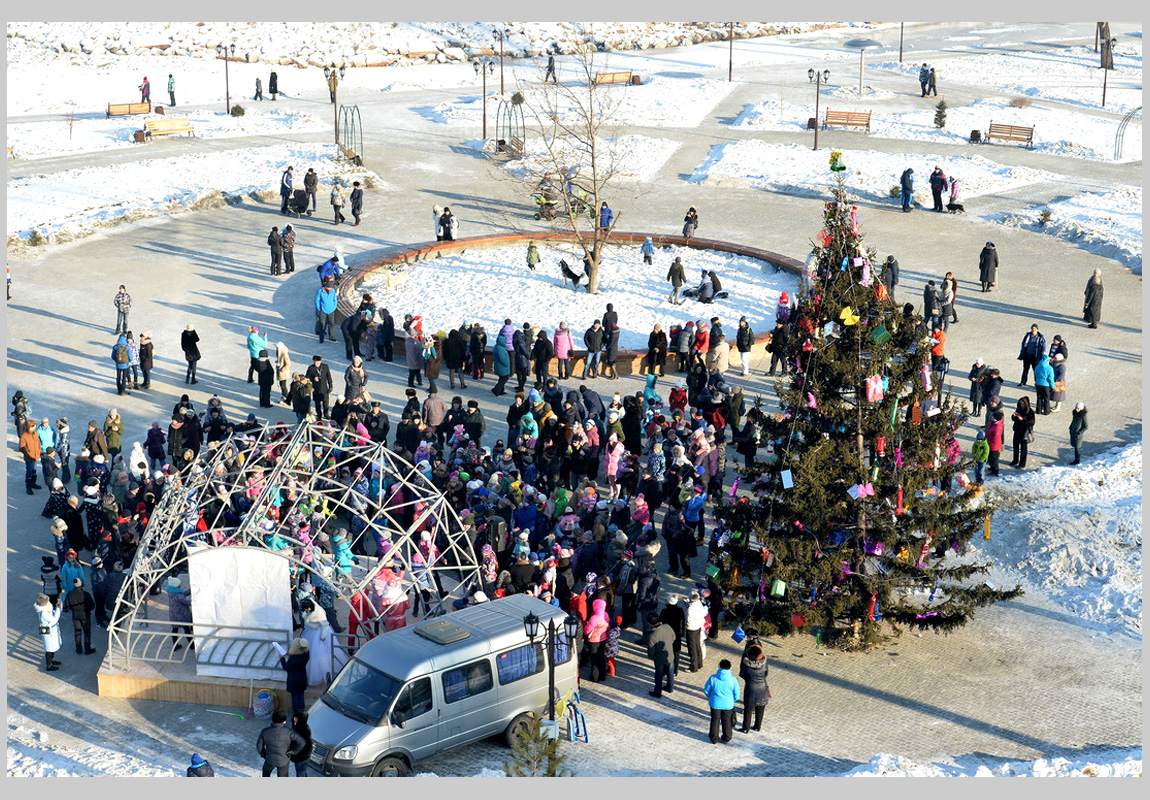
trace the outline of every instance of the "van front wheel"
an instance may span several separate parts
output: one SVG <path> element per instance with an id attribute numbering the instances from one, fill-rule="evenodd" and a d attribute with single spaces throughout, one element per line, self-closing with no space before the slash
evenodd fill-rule
<path id="1" fill-rule="evenodd" d="M 530 737 L 531 721 L 532 716 L 527 711 L 518 715 L 511 721 L 506 730 L 505 735 L 506 745 L 513 748 L 517 740 L 523 740 Z"/>
<path id="2" fill-rule="evenodd" d="M 394 757 L 388 757 L 377 762 L 372 771 L 370 776 L 377 777 L 402 777 L 407 776 L 409 771 L 406 763 L 402 758 Z"/>

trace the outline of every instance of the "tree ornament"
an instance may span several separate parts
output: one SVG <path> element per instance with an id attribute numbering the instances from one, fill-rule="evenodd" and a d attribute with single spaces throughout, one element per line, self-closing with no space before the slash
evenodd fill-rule
<path id="1" fill-rule="evenodd" d="M 920 569 L 925 568 L 925 560 L 929 550 L 930 544 L 934 536 L 934 531 L 932 529 L 925 539 L 922 546 L 916 567 Z"/>
<path id="2" fill-rule="evenodd" d="M 896 515 L 900 516 L 904 514 L 904 507 L 903 488 L 901 485 L 897 488 L 896 503 Z"/>
<path id="3" fill-rule="evenodd" d="M 867 616 L 868 620 L 875 621 L 876 619 L 876 613 L 878 605 L 877 597 L 877 593 L 872 593 L 868 607 Z"/>

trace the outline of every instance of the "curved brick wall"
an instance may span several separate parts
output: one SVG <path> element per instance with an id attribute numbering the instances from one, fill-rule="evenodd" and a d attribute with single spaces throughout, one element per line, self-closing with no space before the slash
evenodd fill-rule
<path id="1" fill-rule="evenodd" d="M 463 249 L 500 248 L 527 241 L 572 241 L 576 238 L 570 233 L 545 232 L 522 232 L 463 238 L 448 242 L 429 242 L 396 249 L 385 255 L 363 262 L 348 270 L 340 284 L 337 318 L 341 320 L 355 311 L 359 306 L 362 282 L 369 274 L 398 265 L 408 266 L 425 259 Z M 656 246 L 673 245 L 702 250 L 713 250 L 747 256 L 776 266 L 798 276 L 802 273 L 803 263 L 795 259 L 767 250 L 718 240 L 695 238 L 688 240 L 681 236 L 616 231 L 611 234 L 610 241 L 616 243 L 642 243 L 649 235 Z M 637 374 L 645 351 L 620 350 L 617 367 L 620 374 Z M 586 350 L 575 350 L 572 359 L 572 369 L 577 370 L 585 355 Z M 397 330 L 397 347 L 402 353 L 404 334 Z M 765 341 L 766 331 L 756 335 L 756 342 Z M 487 356 L 488 372 L 491 366 L 490 349 Z M 551 366 L 552 372 L 558 367 L 553 359 Z"/>

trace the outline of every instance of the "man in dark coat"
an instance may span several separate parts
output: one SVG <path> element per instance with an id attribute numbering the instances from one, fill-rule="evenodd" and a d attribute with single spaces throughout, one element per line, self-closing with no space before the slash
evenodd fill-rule
<path id="1" fill-rule="evenodd" d="M 281 176 L 281 183 L 280 187 L 281 201 L 281 214 L 288 214 L 288 203 L 293 191 L 293 166 L 288 166 Z"/>
<path id="2" fill-rule="evenodd" d="M 947 187 L 947 179 L 940 167 L 936 166 L 929 177 L 928 181 L 931 189 L 933 202 L 933 210 L 936 212 L 942 212 L 945 210 L 942 203 L 942 193 Z"/>
<path id="3" fill-rule="evenodd" d="M 394 320 L 387 309 L 382 309 L 380 313 L 380 322 L 377 337 L 377 349 L 381 354 L 384 361 L 391 362 L 394 360 L 394 343 L 395 329 Z"/>
<path id="4" fill-rule="evenodd" d="M 475 443 L 477 447 L 482 446 L 482 437 L 485 432 L 486 426 L 485 419 L 480 411 L 478 402 L 474 400 L 469 400 L 468 404 L 466 420 L 464 423 L 464 428 L 469 440 Z"/>
<path id="5" fill-rule="evenodd" d="M 75 632 L 75 648 L 77 654 L 92 654 L 96 652 L 91 646 L 92 612 L 95 608 L 95 602 L 91 594 L 84 590 L 82 578 L 74 578 L 70 589 L 64 599 L 64 608 L 71 613 Z"/>
<path id="6" fill-rule="evenodd" d="M 899 281 L 899 264 L 896 258 L 889 254 L 882 266 L 882 280 L 887 287 L 892 303 L 895 295 L 895 288 Z"/>
<path id="7" fill-rule="evenodd" d="M 215 777 L 214 768 L 197 753 L 192 755 L 190 764 L 186 771 L 186 777 Z"/>
<path id="8" fill-rule="evenodd" d="M 312 394 L 315 405 L 317 419 L 329 419 L 328 399 L 333 387 L 333 383 L 330 368 L 323 363 L 321 355 L 313 355 L 313 364 L 306 370 L 306 378 L 312 382 Z"/>
<path id="9" fill-rule="evenodd" d="M 304 747 L 306 743 L 297 733 L 286 725 L 287 717 L 285 711 L 275 710 L 272 716 L 272 724 L 261 731 L 257 741 L 257 751 L 264 760 L 262 770 L 263 777 L 269 777 L 274 769 L 278 777 L 287 777 L 292 756 Z"/>
<path id="10" fill-rule="evenodd" d="M 1103 288 L 1101 270 L 1095 269 L 1086 286 L 1084 305 L 1084 320 L 1088 322 L 1088 327 L 1096 329 L 1101 319 L 1101 312 L 1103 297 Z"/>
<path id="11" fill-rule="evenodd" d="M 670 626 L 662 623 L 658 614 L 651 612 L 644 617 L 645 625 L 649 632 L 646 640 L 647 654 L 654 664 L 654 689 L 648 694 L 656 698 L 661 697 L 664 690 L 669 693 L 673 692 L 674 680 L 673 682 L 674 671 L 671 664 L 674 636 Z"/>
<path id="12" fill-rule="evenodd" d="M 979 262 L 980 282 L 982 287 L 981 292 L 988 292 L 996 286 L 997 280 L 998 258 L 994 243 L 988 241 L 980 253 Z"/>
<path id="13" fill-rule="evenodd" d="M 766 348 L 771 354 L 770 366 L 767 374 L 771 376 L 775 375 L 777 365 L 781 363 L 783 375 L 787 374 L 788 370 L 786 355 L 790 337 L 787 326 L 779 320 L 772 331 Z"/>
<path id="14" fill-rule="evenodd" d="M 673 632 L 672 661 L 672 674 L 678 674 L 686 621 L 686 614 L 678 595 L 671 595 L 668 599 L 667 604 L 659 614 L 660 621 Z"/>
<path id="15" fill-rule="evenodd" d="M 514 352 L 514 361 L 513 366 L 518 381 L 517 392 L 523 392 L 530 369 L 531 353 L 529 344 L 530 324 L 524 322 L 523 329 L 514 330 L 512 341 Z"/>
<path id="16" fill-rule="evenodd" d="M 1029 331 L 1024 336 L 1021 342 L 1018 360 L 1023 361 L 1023 370 L 1019 385 L 1026 386 L 1030 370 L 1036 366 L 1040 356 L 1046 355 L 1046 340 L 1040 332 L 1037 324 L 1032 324 Z"/>
<path id="17" fill-rule="evenodd" d="M 373 442 L 377 442 L 386 446 L 390 427 L 390 421 L 387 415 L 382 410 L 380 401 L 373 399 L 368 413 L 364 419 L 364 423 L 368 430 L 369 436 Z"/>
<path id="18" fill-rule="evenodd" d="M 913 194 L 913 168 L 907 168 L 902 174 L 900 178 L 902 212 L 908 213 L 912 210 Z"/>
<path id="19" fill-rule="evenodd" d="M 640 620 L 644 623 L 638 643 L 647 645 L 651 631 L 649 620 L 652 615 L 658 620 L 658 595 L 661 583 L 656 572 L 654 564 L 648 563 L 644 568 L 644 572 L 640 575 L 636 592 L 636 606 Z"/>
<path id="20" fill-rule="evenodd" d="M 263 408 L 272 408 L 271 391 L 274 384 L 276 371 L 275 366 L 270 362 L 267 349 L 260 351 L 257 366 L 257 374 L 259 390 L 259 405 Z"/>

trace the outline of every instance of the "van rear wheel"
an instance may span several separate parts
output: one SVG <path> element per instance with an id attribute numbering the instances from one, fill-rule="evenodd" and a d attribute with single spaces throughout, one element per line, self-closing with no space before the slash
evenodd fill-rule
<path id="1" fill-rule="evenodd" d="M 512 719 L 505 732 L 505 738 L 507 746 L 514 748 L 517 741 L 526 739 L 530 737 L 531 719 L 532 717 L 530 713 L 524 712 Z"/>
<path id="2" fill-rule="evenodd" d="M 388 757 L 377 762 L 372 771 L 370 776 L 377 777 L 403 777 L 408 775 L 409 771 L 407 764 L 402 758 L 394 757 Z"/>

